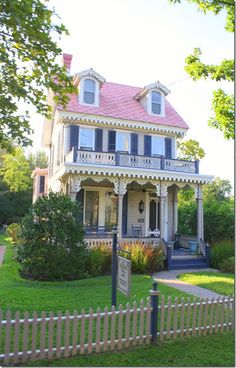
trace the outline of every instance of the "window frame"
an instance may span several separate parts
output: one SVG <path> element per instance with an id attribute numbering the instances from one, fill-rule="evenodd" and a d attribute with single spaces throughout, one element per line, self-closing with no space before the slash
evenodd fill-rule
<path id="1" fill-rule="evenodd" d="M 148 111 L 150 115 L 160 117 L 164 117 L 165 115 L 165 101 L 164 94 L 158 89 L 153 89 L 149 91 L 148 98 Z M 152 100 L 153 92 L 156 92 L 160 94 L 160 114 L 153 113 L 152 108 Z"/>
<path id="2" fill-rule="evenodd" d="M 94 151 L 95 149 L 95 128 L 91 127 L 80 126 L 79 137 L 78 148 L 79 150 L 83 150 Z M 81 146 L 81 141 L 82 131 L 85 129 L 90 130 L 92 133 L 92 146 L 84 147 L 86 146 Z M 90 149 L 91 148 L 93 149 Z"/>
<path id="3" fill-rule="evenodd" d="M 160 135 L 152 135 L 151 144 L 151 156 L 156 157 L 166 156 L 165 155 L 165 138 L 167 137 Z M 163 152 L 161 153 L 154 152 L 153 147 L 154 149 L 154 138 L 158 139 L 162 139 L 163 145 L 162 144 Z"/>
<path id="4" fill-rule="evenodd" d="M 79 91 L 78 99 L 80 104 L 93 107 L 98 107 L 99 105 L 99 82 L 95 78 L 88 75 L 84 77 L 80 80 Z M 86 80 L 91 80 L 95 83 L 94 98 L 94 103 L 91 104 L 84 101 L 85 84 Z"/>
<path id="5" fill-rule="evenodd" d="M 131 148 L 131 134 L 130 132 L 122 131 L 117 130 L 116 133 L 116 144 L 115 151 L 118 152 L 122 152 L 130 154 Z M 128 136 L 128 151 L 124 150 L 124 149 L 122 150 L 118 149 L 118 135 L 121 134 Z"/>

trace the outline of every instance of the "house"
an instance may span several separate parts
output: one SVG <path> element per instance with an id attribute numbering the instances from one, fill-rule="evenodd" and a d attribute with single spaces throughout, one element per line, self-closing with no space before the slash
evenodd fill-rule
<path id="1" fill-rule="evenodd" d="M 53 118 L 44 122 L 42 144 L 50 150 L 48 187 L 55 191 L 62 191 L 70 195 L 74 201 L 78 201 L 83 209 L 81 219 L 84 225 L 87 238 L 94 242 L 98 239 L 110 235 L 112 227 L 118 224 L 119 239 L 130 239 L 138 237 L 144 239 L 163 239 L 169 242 L 173 240 L 178 228 L 177 193 L 180 188 L 194 188 L 198 211 L 197 218 L 197 240 L 204 239 L 203 228 L 203 209 L 202 186 L 212 180 L 211 176 L 199 174 L 199 161 L 187 161 L 177 159 L 177 138 L 184 137 L 189 127 L 168 101 L 169 89 L 158 81 L 141 88 L 108 82 L 92 68 L 75 74 L 73 78 L 75 86 L 78 87 L 78 93 L 71 96 L 66 109 L 53 105 Z M 64 53 L 63 60 L 69 74 L 72 56 Z M 53 98 L 49 93 L 49 102 Z"/>
<path id="2" fill-rule="evenodd" d="M 33 180 L 33 203 L 40 197 L 48 193 L 48 168 L 42 168 L 44 169 L 39 168 L 35 168 L 33 172 L 32 173 L 31 177 Z"/>

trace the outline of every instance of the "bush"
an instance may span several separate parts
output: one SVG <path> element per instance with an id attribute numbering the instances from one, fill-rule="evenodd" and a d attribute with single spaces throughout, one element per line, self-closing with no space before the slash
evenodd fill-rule
<path id="1" fill-rule="evenodd" d="M 111 270 L 111 247 L 108 246 L 104 244 L 101 244 L 94 247 L 89 248 L 89 260 L 88 264 L 89 266 L 87 272 L 92 276 L 97 276 L 106 274 L 110 272 Z"/>
<path id="2" fill-rule="evenodd" d="M 71 201 L 70 197 L 63 194 L 55 193 L 49 193 L 49 195 L 41 197 L 36 201 L 31 210 L 23 219 L 21 225 L 21 240 L 17 250 L 17 259 L 21 266 L 20 271 L 23 276 L 39 280 L 71 280 L 83 278 L 87 276 L 87 272 L 88 252 L 85 244 L 83 241 L 83 228 L 79 221 L 79 216 L 80 210 L 78 204 Z"/>
<path id="3" fill-rule="evenodd" d="M 223 272 L 230 273 L 234 273 L 235 265 L 235 257 L 228 257 L 230 258 L 226 258 L 223 262 L 222 261 L 219 265 L 220 270 Z"/>
<path id="4" fill-rule="evenodd" d="M 211 267 L 218 268 L 219 268 L 221 263 L 228 258 L 234 256 L 234 246 L 233 242 L 229 241 L 226 241 L 228 240 L 213 244 L 211 248 Z"/>
<path id="5" fill-rule="evenodd" d="M 13 224 L 8 225 L 6 231 L 6 235 L 11 238 L 12 242 L 16 244 L 19 243 L 21 228 L 20 224 L 16 223 L 11 223 Z"/>
<path id="6" fill-rule="evenodd" d="M 151 245 L 153 244 L 144 245 L 137 241 L 135 244 L 126 244 L 122 246 L 122 250 L 123 249 L 131 253 L 131 266 L 132 272 L 137 273 L 150 273 L 159 271 L 164 269 L 164 254 L 162 245 L 157 246 Z M 128 258 L 130 256 L 125 256 Z"/>

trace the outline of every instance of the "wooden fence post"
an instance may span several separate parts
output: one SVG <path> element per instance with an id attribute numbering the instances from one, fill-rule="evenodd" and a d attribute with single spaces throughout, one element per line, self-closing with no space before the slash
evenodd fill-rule
<path id="1" fill-rule="evenodd" d="M 157 291 L 157 282 L 154 282 L 153 285 L 153 290 L 150 290 L 151 300 L 151 305 L 152 309 L 151 316 L 151 331 L 152 339 L 151 337 L 152 344 L 155 344 L 157 339 L 157 332 L 158 314 L 158 299 L 159 291 Z"/>

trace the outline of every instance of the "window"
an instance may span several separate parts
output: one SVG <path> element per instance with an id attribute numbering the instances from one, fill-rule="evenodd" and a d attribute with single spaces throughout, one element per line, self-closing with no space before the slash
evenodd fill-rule
<path id="1" fill-rule="evenodd" d="M 97 191 L 86 191 L 85 202 L 85 225 L 93 227 L 97 227 L 98 225 L 98 221 L 99 201 L 99 192 Z"/>
<path id="2" fill-rule="evenodd" d="M 107 229 L 111 229 L 115 226 L 117 225 L 117 199 L 112 192 L 107 192 L 105 195 L 105 226 Z"/>
<path id="3" fill-rule="evenodd" d="M 85 128 L 81 127 L 80 129 L 79 140 L 79 148 L 81 149 L 94 150 L 94 129 L 89 128 Z"/>
<path id="4" fill-rule="evenodd" d="M 162 111 L 161 110 L 161 103 L 162 97 L 160 93 L 156 91 L 152 91 L 151 96 L 151 111 L 153 114 L 160 115 Z"/>
<path id="5" fill-rule="evenodd" d="M 45 176 L 40 176 L 40 182 L 39 189 L 39 193 L 44 193 L 45 191 Z"/>
<path id="6" fill-rule="evenodd" d="M 157 136 L 152 136 L 152 155 L 164 155 L 165 153 L 165 141 L 163 137 Z"/>
<path id="7" fill-rule="evenodd" d="M 90 79 L 85 79 L 84 82 L 84 91 L 83 96 L 84 94 L 83 102 L 89 104 L 95 104 L 95 100 L 96 84 L 94 80 Z"/>
<path id="8" fill-rule="evenodd" d="M 116 137 L 116 151 L 120 151 L 129 152 L 130 150 L 130 135 L 129 133 L 121 132 L 117 132 Z"/>

